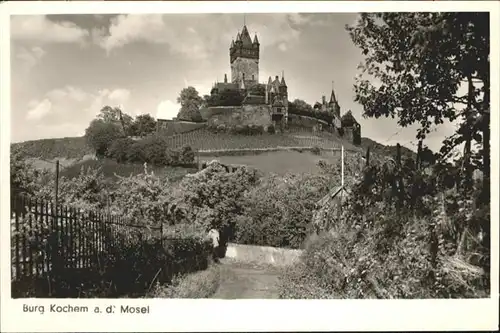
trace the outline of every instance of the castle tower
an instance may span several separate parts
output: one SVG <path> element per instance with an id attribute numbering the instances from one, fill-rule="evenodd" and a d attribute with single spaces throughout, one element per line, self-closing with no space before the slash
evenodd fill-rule
<path id="1" fill-rule="evenodd" d="M 260 45 L 256 34 L 253 41 L 250 36 L 246 25 L 244 25 L 241 34 L 238 32 L 235 43 L 232 42 L 229 50 L 230 54 L 231 78 L 232 83 L 236 83 L 241 87 L 241 81 L 245 80 L 245 85 L 258 83 L 259 77 L 259 57 Z"/>
<path id="2" fill-rule="evenodd" d="M 333 81 L 332 83 L 332 89 L 329 103 L 328 104 L 329 108 L 336 116 L 340 118 L 340 107 L 337 100 L 335 95 L 333 85 Z"/>

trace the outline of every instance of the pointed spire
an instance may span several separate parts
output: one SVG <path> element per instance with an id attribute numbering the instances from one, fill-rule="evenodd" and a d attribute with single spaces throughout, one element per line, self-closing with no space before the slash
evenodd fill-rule
<path id="1" fill-rule="evenodd" d="M 232 39 L 231 46 L 232 49 L 235 45 L 234 39 Z"/>
<path id="2" fill-rule="evenodd" d="M 253 44 L 259 45 L 260 44 L 257 37 L 257 35 L 255 32 L 254 41 L 253 39 Z"/>
<path id="3" fill-rule="evenodd" d="M 286 86 L 286 83 L 284 77 L 284 71 L 283 69 L 282 74 L 281 86 Z"/>
<path id="4" fill-rule="evenodd" d="M 241 41 L 241 35 L 239 31 L 238 31 L 236 39 L 236 42 Z"/>
<path id="5" fill-rule="evenodd" d="M 337 102 L 334 91 L 334 83 L 332 80 L 332 90 L 330 99 L 330 103 L 334 104 L 338 103 Z"/>
<path id="6" fill-rule="evenodd" d="M 225 83 L 229 82 L 227 80 L 227 74 L 224 74 L 224 83 Z"/>

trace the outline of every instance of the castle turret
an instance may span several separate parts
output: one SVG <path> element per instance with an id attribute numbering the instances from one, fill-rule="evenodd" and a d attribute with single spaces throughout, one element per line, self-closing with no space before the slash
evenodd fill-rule
<path id="1" fill-rule="evenodd" d="M 340 117 L 340 107 L 336 98 L 333 87 L 332 85 L 332 89 L 329 104 L 329 109 L 338 117 Z M 333 86 L 333 83 L 332 84 Z"/>
<path id="2" fill-rule="evenodd" d="M 253 43 L 255 47 L 256 46 L 259 46 L 260 44 L 257 37 L 257 34 L 255 34 Z"/>
<path id="3" fill-rule="evenodd" d="M 245 79 L 249 84 L 258 83 L 259 79 L 259 52 L 260 45 L 256 34 L 253 41 L 250 36 L 246 25 L 244 25 L 242 31 L 237 34 L 235 43 L 231 43 L 230 51 L 231 79 L 232 83 L 237 83 L 239 86 L 242 79 L 243 81 L 243 74 L 245 74 Z"/>
<path id="4" fill-rule="evenodd" d="M 227 83 L 227 74 L 224 74 L 224 83 Z"/>

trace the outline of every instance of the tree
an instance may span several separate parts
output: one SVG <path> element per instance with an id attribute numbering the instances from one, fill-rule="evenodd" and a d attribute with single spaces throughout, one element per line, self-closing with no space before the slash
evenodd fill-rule
<path id="1" fill-rule="evenodd" d="M 356 25 L 346 27 L 354 44 L 360 48 L 365 57 L 361 73 L 371 75 L 380 83 L 378 87 L 361 76 L 357 79 L 355 87 L 356 101 L 363 105 L 365 117 L 397 117 L 399 126 L 405 127 L 417 122 L 420 126 L 417 133 L 417 139 L 422 142 L 430 132 L 432 127 L 442 125 L 445 119 L 458 123 L 456 134 L 443 141 L 439 157 L 443 161 L 455 147 L 464 143 L 464 156 L 463 163 L 464 179 L 470 179 L 473 167 L 483 169 L 483 187 L 489 194 L 489 166 L 490 152 L 489 139 L 490 135 L 489 122 L 490 108 L 489 95 L 490 91 L 489 74 L 489 13 L 448 13 L 388 13 L 362 14 Z M 478 152 L 482 158 L 480 165 L 472 165 L 471 141 L 482 146 Z M 459 95 L 459 87 L 465 84 L 468 91 L 463 95 Z"/>
<path id="2" fill-rule="evenodd" d="M 203 121 L 201 114 L 198 107 L 193 103 L 187 102 L 187 104 L 184 104 L 181 108 L 177 116 L 177 119 L 186 121 L 199 122 Z"/>
<path id="3" fill-rule="evenodd" d="M 102 119 L 94 119 L 86 130 L 85 133 L 85 137 L 90 146 L 94 148 L 97 157 L 102 157 L 106 156 L 108 149 L 115 139 L 123 137 L 123 133 L 121 128 L 114 122 L 107 122 Z"/>
<path id="4" fill-rule="evenodd" d="M 313 112 L 313 107 L 303 100 L 299 99 L 295 99 L 293 102 L 289 103 L 289 108 L 290 112 L 300 112 L 312 114 Z"/>
<path id="5" fill-rule="evenodd" d="M 149 114 L 144 114 L 142 115 L 138 115 L 132 124 L 129 133 L 134 136 L 140 136 L 142 137 L 155 132 L 156 130 L 156 120 Z"/>
<path id="6" fill-rule="evenodd" d="M 101 109 L 99 114 L 98 114 L 97 118 L 102 120 L 107 123 L 113 123 L 119 125 L 123 132 L 128 135 L 131 127 L 133 123 L 133 118 L 129 115 L 125 113 L 118 107 L 111 107 L 106 105 Z"/>
<path id="7" fill-rule="evenodd" d="M 182 89 L 178 98 L 177 97 L 177 102 L 183 106 L 190 104 L 194 105 L 198 108 L 200 108 L 203 102 L 203 98 L 199 96 L 198 92 L 194 87 L 190 86 L 189 87 Z"/>

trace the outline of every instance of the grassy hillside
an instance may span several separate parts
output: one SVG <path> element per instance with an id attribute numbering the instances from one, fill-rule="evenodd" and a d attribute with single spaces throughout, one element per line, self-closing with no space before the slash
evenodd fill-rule
<path id="1" fill-rule="evenodd" d="M 303 173 L 318 174 L 321 170 L 318 166 L 318 161 L 323 160 L 332 163 L 338 163 L 340 166 L 340 152 L 329 152 L 323 151 L 319 156 L 310 152 L 286 151 L 277 151 L 279 152 L 264 153 L 256 155 L 230 156 L 226 156 L 210 157 L 206 156 L 200 157 L 200 161 L 208 161 L 216 159 L 225 164 L 246 165 L 257 169 L 265 173 L 274 173 L 279 175 L 283 175 L 289 172 L 294 173 Z"/>
<path id="2" fill-rule="evenodd" d="M 179 148 L 184 145 L 188 145 L 197 150 L 243 149 L 254 148 L 269 148 L 281 146 L 286 147 L 310 147 L 317 146 L 321 148 L 339 148 L 343 143 L 346 148 L 353 149 L 360 149 L 335 135 L 328 133 L 312 133 L 306 130 L 302 131 L 294 131 L 290 133 L 278 134 L 265 134 L 249 136 L 238 135 L 234 135 L 226 133 L 214 133 L 206 129 L 200 129 L 169 138 L 169 144 L 173 147 Z"/>
<path id="3" fill-rule="evenodd" d="M 375 153 L 384 156 L 396 156 L 397 147 L 396 145 L 390 146 L 392 145 L 384 145 L 372 140 L 368 138 L 363 137 L 361 140 L 361 147 L 366 151 L 367 148 L 370 148 L 371 153 Z M 407 148 L 408 147 L 401 146 L 401 155 L 409 157 L 415 159 L 417 153 Z"/>
<path id="4" fill-rule="evenodd" d="M 67 137 L 63 138 L 35 140 L 12 144 L 10 148 L 22 151 L 25 157 L 29 158 L 52 159 L 58 158 L 75 159 L 82 158 L 87 155 L 93 155 L 94 153 L 91 147 L 86 142 L 85 137 Z"/>
<path id="5" fill-rule="evenodd" d="M 87 160 L 61 169 L 60 175 L 65 177 L 72 178 L 78 175 L 82 168 L 101 168 L 104 177 L 110 179 L 116 176 L 116 175 L 124 177 L 139 174 L 144 171 L 144 166 L 141 164 L 120 164 L 113 160 L 105 159 L 101 160 Z M 172 181 L 180 180 L 185 174 L 197 172 L 197 168 L 171 167 L 157 167 L 148 165 L 148 170 L 149 172 L 153 171 L 155 175 L 162 177 L 164 176 L 168 178 Z"/>

